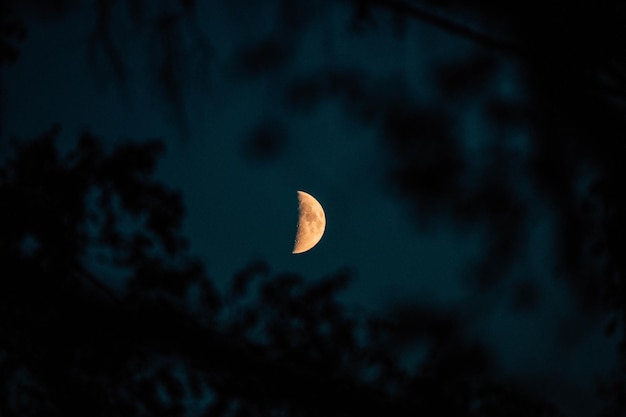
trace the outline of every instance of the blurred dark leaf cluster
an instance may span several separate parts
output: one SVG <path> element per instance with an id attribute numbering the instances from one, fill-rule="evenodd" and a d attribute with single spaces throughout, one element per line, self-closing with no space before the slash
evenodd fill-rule
<path id="1" fill-rule="evenodd" d="M 450 220 L 462 228 L 478 224 L 486 226 L 490 240 L 485 261 L 480 264 L 476 276 L 481 287 L 487 287 L 504 276 L 504 272 L 513 262 L 524 244 L 525 221 L 528 203 L 518 194 L 511 162 L 516 156 L 499 143 L 489 143 L 482 147 L 480 156 L 468 154 L 457 132 L 460 112 L 453 107 L 431 103 L 427 106 L 419 104 L 411 97 L 410 90 L 401 84 L 394 88 L 388 88 L 388 80 L 376 80 L 356 69 L 352 71 L 326 72 L 309 76 L 294 84 L 287 94 L 286 101 L 296 108 L 305 109 L 323 100 L 338 99 L 346 106 L 347 112 L 358 120 L 377 129 L 383 144 L 389 151 L 388 183 L 391 189 L 410 201 L 415 220 L 420 226 L 429 228 Z M 441 88 L 450 90 L 450 82 L 446 75 Z M 506 122 L 493 119 L 493 125 Z M 458 86 L 453 88 L 459 95 Z M 463 94 L 472 94 L 471 89 Z"/>
<path id="2" fill-rule="evenodd" d="M 504 6 L 482 2 L 355 1 L 354 14 L 370 31 L 379 30 L 390 14 L 399 14 L 462 36 L 487 48 L 468 55 L 464 62 L 434 64 L 438 96 L 422 105 L 418 92 L 397 80 L 377 79 L 362 68 L 331 69 L 301 76 L 287 92 L 287 105 L 305 111 L 325 100 L 340 100 L 349 116 L 380 131 L 381 142 L 389 151 L 389 185 L 408 201 L 420 227 L 431 227 L 443 219 L 457 223 L 462 230 L 480 225 L 488 237 L 486 254 L 473 271 L 474 282 L 484 289 L 507 277 L 507 272 L 520 260 L 528 241 L 529 219 L 535 206 L 547 207 L 555 223 L 553 238 L 557 264 L 557 275 L 569 284 L 581 310 L 587 314 L 612 314 L 607 334 L 619 336 L 618 350 L 625 364 L 626 291 L 624 258 L 626 209 L 623 190 L 626 120 L 626 33 L 624 29 L 626 10 L 621 2 L 565 4 L 561 2 L 515 2 Z M 479 153 L 467 151 L 467 139 L 459 134 L 464 104 L 481 99 L 481 112 L 489 127 L 480 134 L 488 136 Z M 490 86 L 503 62 L 514 62 L 520 71 L 524 99 L 490 94 Z M 541 297 L 532 285 L 521 285 L 514 298 L 515 308 L 528 309 Z M 508 133 L 528 132 L 529 142 L 517 151 L 506 142 Z M 620 388 L 614 388 L 614 415 L 624 412 Z"/>
<path id="3" fill-rule="evenodd" d="M 268 118 L 255 126 L 248 136 L 244 143 L 243 152 L 244 158 L 251 163 L 256 164 L 265 164 L 273 162 L 283 154 L 288 144 L 288 137 L 287 130 L 283 123 L 275 119 Z"/>
<path id="4" fill-rule="evenodd" d="M 23 21 L 12 13 L 12 11 L 5 1 L 0 2 L 0 65 L 1 65 L 7 62 L 13 62 L 19 57 L 19 51 L 16 43 L 23 40 L 26 36 L 26 32 Z"/>
<path id="5" fill-rule="evenodd" d="M 623 27 L 625 9 L 618 1 L 590 7 L 577 4 L 562 8 L 557 1 L 544 4 L 517 2 L 505 8 L 480 2 L 450 2 L 425 6 L 430 3 L 383 1 L 354 1 L 355 18 L 385 23 L 387 15 L 400 13 L 492 48 L 471 53 L 464 61 L 433 63 L 438 95 L 422 105 L 419 94 L 399 79 L 378 79 L 362 68 L 331 69 L 301 76 L 287 91 L 286 106 L 306 111 L 324 100 L 339 100 L 354 119 L 379 130 L 382 145 L 389 149 L 389 185 L 409 202 L 421 227 L 432 227 L 441 219 L 455 222 L 463 229 L 481 224 L 490 240 L 486 257 L 476 267 L 475 280 L 483 289 L 504 278 L 526 245 L 529 211 L 540 202 L 548 205 L 556 220 L 555 241 L 560 275 L 569 282 L 582 308 L 591 311 L 613 310 L 624 316 L 623 222 L 626 217 L 621 190 L 623 167 L 625 121 L 626 38 Z M 467 149 L 467 138 L 460 132 L 464 105 L 480 98 L 482 115 L 487 124 L 479 154 Z M 523 97 L 495 95 L 490 89 L 505 57 L 520 68 Z M 507 144 L 507 136 L 528 132 L 529 143 L 518 149 Z M 483 25 L 464 26 L 459 16 L 479 18 Z M 445 20 L 446 13 L 458 19 Z M 508 42 L 485 41 L 499 38 Z"/>

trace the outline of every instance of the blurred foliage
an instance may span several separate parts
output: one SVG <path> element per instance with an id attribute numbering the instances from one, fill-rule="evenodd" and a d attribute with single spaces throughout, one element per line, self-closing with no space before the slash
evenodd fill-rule
<path id="1" fill-rule="evenodd" d="M 479 225 L 488 237 L 485 257 L 476 263 L 472 276 L 478 289 L 487 290 L 507 277 L 526 252 L 534 207 L 546 205 L 555 224 L 551 237 L 556 255 L 556 275 L 568 283 L 582 313 L 598 317 L 612 316 L 605 330 L 608 336 L 618 335 L 623 372 L 626 366 L 626 266 L 624 262 L 626 209 L 623 190 L 626 122 L 626 34 L 624 28 L 626 9 L 622 2 L 613 1 L 591 6 L 588 2 L 515 2 L 504 6 L 485 2 L 356 0 L 353 9 L 353 26 L 358 34 L 393 30 L 399 38 L 406 36 L 407 21 L 415 20 L 465 38 L 485 48 L 466 54 L 464 58 L 432 63 L 432 74 L 437 81 L 435 97 L 424 101 L 403 79 L 376 78 L 364 67 L 327 68 L 294 77 L 295 81 L 286 89 L 286 108 L 308 112 L 326 100 L 340 101 L 349 116 L 378 132 L 382 145 L 389 150 L 388 179 L 389 187 L 409 204 L 420 227 L 456 223 L 461 231 Z M 462 125 L 463 104 L 480 99 L 480 112 L 486 126 L 479 153 L 468 148 Z M 499 95 L 493 88 L 503 67 L 512 64 L 519 68 L 521 94 Z M 530 309 L 541 296 L 529 283 L 518 287 L 513 308 Z M 619 380 L 606 384 L 604 392 L 612 389 L 613 415 L 625 412 Z M 509 139 L 521 134 L 529 140 L 520 147 Z"/>
<path id="2" fill-rule="evenodd" d="M 16 43 L 24 39 L 26 35 L 26 30 L 22 21 L 13 14 L 11 8 L 6 4 L 6 0 L 0 3 L 0 65 L 1 65 L 7 62 L 13 62 L 19 57 L 19 51 Z"/>
<path id="3" fill-rule="evenodd" d="M 165 115 L 177 126 L 182 139 L 188 139 L 188 111 L 184 93 L 189 89 L 207 88 L 209 81 L 209 69 L 213 54 L 213 48 L 197 21 L 195 12 L 196 2 L 192 0 L 162 0 L 147 2 L 143 0 L 2 0 L 0 7 L 2 17 L 0 39 L 0 64 L 17 59 L 18 50 L 13 41 L 23 39 L 28 28 L 36 19 L 59 19 L 85 7 L 92 8 L 95 14 L 95 22 L 88 39 L 88 58 L 95 75 L 108 84 L 113 81 L 122 93 L 126 93 L 137 68 L 142 68 L 141 78 L 150 82 L 150 88 L 156 92 Z M 138 55 L 129 49 L 130 41 L 138 42 L 143 53 Z"/>

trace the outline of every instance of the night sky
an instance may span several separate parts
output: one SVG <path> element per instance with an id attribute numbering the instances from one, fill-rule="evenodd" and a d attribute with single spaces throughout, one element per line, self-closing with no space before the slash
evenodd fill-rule
<path id="1" fill-rule="evenodd" d="M 536 159 L 538 143 L 558 131 L 563 137 L 580 132 L 577 116 L 555 107 L 541 93 L 541 64 L 507 44 L 537 47 L 532 21 L 523 26 L 510 12 L 453 2 L 443 9 L 425 2 L 368 2 L 210 1 L 93 1 L 7 2 L 25 25 L 26 37 L 14 43 L 20 56 L 2 66 L 1 159 L 10 154 L 10 139 L 25 143 L 58 124 L 60 131 L 54 142 L 62 155 L 73 148 L 84 131 L 100 138 L 106 151 L 125 143 L 162 139 L 166 147 L 153 177 L 181 193 L 185 210 L 181 233 L 189 239 L 188 253 L 203 262 L 207 274 L 221 292 L 226 292 L 238 271 L 262 261 L 273 275 L 296 274 L 311 283 L 346 270 L 352 279 L 337 296 L 342 307 L 356 317 L 391 317 L 402 309 L 441 312 L 460 318 L 463 338 L 483 345 L 493 365 L 488 375 L 555 405 L 566 416 L 598 415 L 607 405 L 596 395 L 598 380 L 619 371 L 618 336 L 605 336 L 605 327 L 614 310 L 601 300 L 585 305 L 583 287 L 570 283 L 563 247 L 578 235 L 563 240 L 562 230 L 572 230 L 564 213 L 583 199 L 604 163 L 600 157 L 585 159 L 587 142 L 571 140 L 579 154 L 563 148 Z M 313 194 L 324 207 L 327 223 L 324 237 L 310 252 L 292 255 L 298 212 L 297 189 Z M 89 252 L 82 260 L 108 290 L 123 298 L 128 276 Z M 419 367 L 431 345 L 418 343 L 400 350 L 409 368 Z M 555 197 L 556 176 L 572 188 Z M 504 45 L 490 45 L 475 33 L 502 40 Z M 539 159 L 546 175 L 538 181 L 534 163 Z M 548 33 L 544 20 L 536 24 L 538 33 Z M 597 122 L 590 113 L 587 128 Z"/>

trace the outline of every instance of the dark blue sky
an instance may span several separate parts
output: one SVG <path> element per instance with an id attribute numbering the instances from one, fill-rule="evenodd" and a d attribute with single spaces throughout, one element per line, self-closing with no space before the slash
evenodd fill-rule
<path id="1" fill-rule="evenodd" d="M 480 224 L 460 230 L 452 221 L 417 223 L 407 205 L 391 191 L 387 179 L 389 158 L 379 130 L 353 120 L 340 100 L 331 99 L 302 112 L 285 105 L 283 91 L 299 75 L 330 69 L 359 69 L 382 85 L 383 95 L 410 94 L 420 105 L 455 106 L 455 133 L 464 140 L 465 153 L 480 172 L 482 150 L 497 139 L 520 167 L 526 158 L 529 130 L 497 132 L 490 130 L 482 110 L 487 100 L 494 97 L 523 102 L 526 98 L 518 61 L 496 56 L 497 70 L 483 89 L 464 101 L 446 103 L 437 88 L 437 64 L 460 62 L 482 49 L 467 40 L 413 20 L 402 39 L 394 36 L 390 23 L 382 19 L 377 29 L 360 34 L 350 30 L 350 8 L 343 3 L 321 6 L 306 28 L 297 34 L 289 64 L 256 77 L 244 78 L 237 63 L 237 52 L 257 40 L 281 31 L 277 8 L 250 4 L 238 9 L 214 3 L 211 7 L 202 3 L 194 21 L 211 46 L 210 52 L 197 50 L 191 33 L 182 33 L 181 55 L 190 59 L 182 71 L 182 112 L 163 100 L 151 71 L 152 36 L 146 26 L 137 29 L 121 10 L 117 12 L 114 34 L 125 64 L 128 80 L 121 86 L 102 55 L 95 66 L 88 62 L 88 38 L 96 23 L 93 9 L 87 6 L 57 18 L 29 19 L 28 37 L 20 46 L 20 60 L 4 69 L 3 149 L 8 137 L 32 138 L 56 122 L 62 127 L 60 147 L 71 145 L 81 131 L 89 130 L 111 144 L 128 139 L 164 138 L 169 149 L 159 165 L 158 177 L 183 192 L 187 213 L 184 227 L 194 253 L 206 262 L 208 272 L 220 285 L 226 285 L 232 274 L 254 259 L 266 259 L 275 272 L 294 271 L 313 281 L 344 267 L 353 270 L 356 278 L 344 295 L 345 303 L 357 311 L 381 311 L 396 304 L 413 303 L 460 311 L 471 317 L 468 334 L 489 344 L 506 374 L 540 388 L 570 411 L 584 408 L 592 401 L 594 376 L 614 367 L 616 360 L 613 345 L 602 334 L 602 321 L 581 317 L 563 281 L 554 278 L 555 261 L 551 246 L 553 221 L 550 211 L 541 205 L 521 170 L 513 170 L 521 194 L 530 204 L 526 245 L 507 278 L 488 291 L 478 291 L 466 281 L 472 263 L 482 258 L 490 236 Z M 326 209 L 327 229 L 321 242 L 311 251 L 297 257 L 291 254 L 296 224 L 296 190 L 304 190 L 314 195 Z M 268 160 L 250 160 L 244 152 L 252 130 L 265 119 L 279 122 L 286 139 Z M 510 307 L 516 287 L 520 281 L 530 279 L 540 293 L 536 309 L 519 312 Z M 560 342 L 565 331 L 575 340 L 572 350 L 564 350 Z M 124 282 L 111 276 L 102 279 L 118 290 Z M 469 175 L 466 181 L 481 181 L 480 176 Z"/>

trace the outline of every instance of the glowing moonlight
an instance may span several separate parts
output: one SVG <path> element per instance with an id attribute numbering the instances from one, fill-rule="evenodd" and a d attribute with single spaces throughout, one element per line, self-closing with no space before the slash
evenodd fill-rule
<path id="1" fill-rule="evenodd" d="M 302 191 L 298 191 L 299 209 L 299 217 L 294 248 L 292 253 L 297 254 L 305 252 L 314 247 L 320 240 L 324 234 L 326 223 L 325 213 L 321 205 L 314 197 L 307 193 Z"/>

